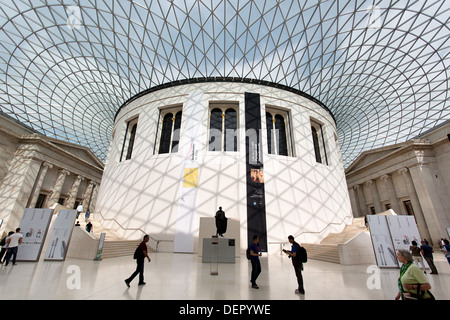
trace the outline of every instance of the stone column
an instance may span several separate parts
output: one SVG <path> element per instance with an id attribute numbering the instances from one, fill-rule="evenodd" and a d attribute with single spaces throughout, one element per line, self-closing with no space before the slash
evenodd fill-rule
<path id="1" fill-rule="evenodd" d="M 358 195 L 359 205 L 361 216 L 364 216 L 368 214 L 368 211 L 366 198 L 364 192 L 364 191 L 361 185 L 357 185 L 356 191 Z"/>
<path id="2" fill-rule="evenodd" d="M 58 203 L 59 198 L 61 194 L 62 188 L 64 184 L 66 176 L 70 174 L 70 172 L 64 169 L 61 169 L 55 183 L 52 193 L 48 202 L 48 207 L 52 207 L 54 204 Z"/>
<path id="3" fill-rule="evenodd" d="M 83 196 L 83 199 L 82 204 L 84 209 L 86 210 L 90 209 L 89 206 L 93 190 L 93 189 L 95 186 L 95 182 L 91 180 L 88 185 Z"/>
<path id="4" fill-rule="evenodd" d="M 41 164 L 41 162 L 34 160 L 30 157 L 23 157 L 21 153 L 17 152 L 12 161 L 4 178 L 0 187 L 0 219 L 4 219 L 0 229 L 0 234 L 6 231 L 14 230 L 18 227 L 24 212 L 27 203 L 38 175 Z"/>
<path id="5" fill-rule="evenodd" d="M 69 198 L 67 202 L 66 207 L 69 209 L 73 209 L 76 199 L 79 189 L 81 181 L 85 180 L 84 179 L 84 177 L 77 175 L 74 182 L 72 186 L 69 194 Z"/>
<path id="6" fill-rule="evenodd" d="M 402 174 L 407 190 L 409 198 L 414 211 L 414 214 L 419 232 L 422 237 L 430 240 L 430 234 L 428 230 L 428 226 L 424 216 L 420 202 L 417 194 L 411 177 L 409 172 L 407 168 L 402 168 L 398 170 L 398 174 Z"/>
<path id="7" fill-rule="evenodd" d="M 43 162 L 41 166 L 41 169 L 37 180 L 35 186 L 33 194 L 28 204 L 28 207 L 33 208 L 34 208 L 39 197 L 40 192 L 42 188 L 43 182 L 47 173 L 48 169 L 53 167 L 53 165 L 47 162 Z"/>
<path id="8" fill-rule="evenodd" d="M 446 227 L 449 225 L 444 207 L 439 196 L 440 192 L 437 185 L 434 180 L 434 176 L 430 171 L 429 165 L 425 163 L 420 163 L 409 168 L 410 175 L 422 208 L 423 220 L 425 220 L 428 227 L 428 231 L 431 237 L 433 242 L 429 242 L 434 244 L 437 240 L 446 235 Z"/>
<path id="9" fill-rule="evenodd" d="M 375 212 L 378 213 L 385 211 L 382 207 L 381 204 L 379 195 L 375 180 L 370 180 L 366 182 L 366 184 L 369 188 L 370 192 L 372 196 L 373 203 L 375 208 Z"/>
<path id="10" fill-rule="evenodd" d="M 356 216 L 355 214 L 352 216 L 356 217 L 360 217 L 364 215 L 360 206 L 360 201 L 359 199 L 358 190 L 360 187 L 359 185 L 355 185 L 352 189 L 352 191 L 350 195 L 351 201 L 355 209 L 356 213 Z"/>
<path id="11" fill-rule="evenodd" d="M 93 188 L 90 199 L 89 205 L 91 213 L 95 212 L 95 206 L 98 194 L 99 186 L 95 181 L 93 184 Z"/>
<path id="12" fill-rule="evenodd" d="M 394 211 L 395 213 L 400 214 L 401 210 L 398 200 L 397 194 L 393 183 L 392 178 L 391 176 L 386 174 L 386 175 L 381 176 L 380 178 L 383 182 L 387 192 L 391 207 Z"/>

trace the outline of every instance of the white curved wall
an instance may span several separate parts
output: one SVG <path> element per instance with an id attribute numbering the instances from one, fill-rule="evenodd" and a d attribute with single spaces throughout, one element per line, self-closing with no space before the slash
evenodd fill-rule
<path id="1" fill-rule="evenodd" d="M 176 239 L 176 234 L 182 241 L 193 242 L 193 252 L 197 251 L 199 217 L 212 217 L 221 205 L 227 217 L 239 220 L 241 225 L 241 245 L 246 248 L 247 230 L 246 169 L 244 92 L 260 93 L 262 136 L 264 155 L 265 193 L 267 228 L 269 251 L 280 249 L 276 243 L 286 242 L 287 236 L 292 234 L 301 242 L 317 243 L 329 233 L 341 231 L 351 220 L 352 216 L 344 172 L 336 139 L 335 123 L 329 113 L 317 104 L 299 95 L 272 87 L 238 82 L 219 82 L 182 85 L 153 92 L 139 98 L 122 108 L 116 119 L 114 133 L 97 200 L 97 209 L 105 218 L 116 219 L 124 228 L 140 228 L 157 239 Z M 210 102 L 220 102 L 238 103 L 238 152 L 208 152 L 208 133 Z M 288 110 L 291 118 L 294 157 L 268 155 L 267 150 L 265 108 L 270 106 Z M 192 117 L 200 119 L 201 125 L 196 128 L 195 137 L 199 143 L 197 163 L 199 170 L 198 186 L 195 191 L 194 205 L 186 210 L 180 210 L 182 187 L 183 168 L 186 164 L 183 156 L 184 148 L 189 146 L 186 124 Z M 183 105 L 183 116 L 179 152 L 175 154 L 157 154 L 158 148 L 155 141 L 160 108 Z M 329 165 L 316 163 L 311 135 L 311 117 L 323 124 Z M 119 161 L 124 140 L 127 122 L 138 116 L 137 132 L 131 159 Z"/>

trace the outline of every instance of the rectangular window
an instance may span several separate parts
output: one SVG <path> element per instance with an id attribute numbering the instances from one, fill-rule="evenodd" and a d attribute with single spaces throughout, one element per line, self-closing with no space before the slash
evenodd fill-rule
<path id="1" fill-rule="evenodd" d="M 268 153 L 270 154 L 286 156 L 294 156 L 292 139 L 289 113 L 288 111 L 272 108 L 266 108 L 266 117 L 267 139 Z"/>
<path id="2" fill-rule="evenodd" d="M 210 109 L 209 138 L 209 151 L 219 151 L 234 152 L 238 151 L 238 112 L 238 108 L 236 104 L 211 104 Z"/>
<path id="3" fill-rule="evenodd" d="M 157 143 L 154 145 L 158 145 L 158 154 L 177 153 L 178 149 L 180 137 L 180 133 L 182 117 L 182 106 L 177 107 L 168 108 L 160 110 L 160 117 L 161 121 L 159 124 L 157 135 Z"/>
<path id="4" fill-rule="evenodd" d="M 40 193 L 37 200 L 35 207 L 36 208 L 44 208 L 44 205 L 47 199 L 47 195 L 45 194 Z"/>
<path id="5" fill-rule="evenodd" d="M 137 128 L 138 118 L 135 118 L 131 120 L 127 122 L 127 123 L 123 144 L 120 159 L 120 161 L 131 159 L 132 154 L 134 146 Z"/>
<path id="6" fill-rule="evenodd" d="M 328 165 L 327 151 L 323 129 L 323 125 L 316 121 L 311 119 L 310 124 L 311 122 L 311 128 L 312 138 L 314 149 L 314 151 L 316 162 Z"/>

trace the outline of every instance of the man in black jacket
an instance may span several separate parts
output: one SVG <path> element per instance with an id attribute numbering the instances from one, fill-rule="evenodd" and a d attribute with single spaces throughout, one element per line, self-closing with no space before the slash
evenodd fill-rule
<path id="1" fill-rule="evenodd" d="M 300 245 L 296 242 L 295 241 L 293 236 L 289 234 L 288 238 L 289 242 L 293 245 L 291 251 L 285 250 L 283 248 L 283 252 L 287 254 L 292 260 L 292 261 L 297 279 L 298 285 L 298 289 L 295 290 L 295 294 L 296 293 L 306 294 L 305 293 L 303 285 L 303 276 L 302 278 L 303 265 L 302 260 L 300 254 Z"/>

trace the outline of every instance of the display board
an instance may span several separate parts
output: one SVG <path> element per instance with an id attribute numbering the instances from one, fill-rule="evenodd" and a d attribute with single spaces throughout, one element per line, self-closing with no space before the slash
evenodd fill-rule
<path id="1" fill-rule="evenodd" d="M 411 252 L 410 247 L 412 245 L 412 241 L 416 241 L 419 247 L 421 246 L 421 240 L 420 236 L 415 220 L 414 216 L 396 215 L 392 215 L 390 216 L 386 216 L 386 218 L 389 228 L 393 245 L 396 251 L 398 249 L 403 249 L 407 250 Z M 426 268 L 429 267 L 425 259 L 423 259 Z"/>
<path id="2" fill-rule="evenodd" d="M 373 248 L 377 262 L 378 267 L 399 267 L 400 263 L 396 257 L 396 250 L 400 249 L 404 249 L 411 252 L 410 247 L 412 245 L 412 241 L 416 241 L 420 248 L 421 242 L 421 238 L 414 217 L 405 215 L 367 215 L 367 219 L 372 240 Z M 429 267 L 424 258 L 423 260 L 426 268 Z"/>
<path id="3" fill-rule="evenodd" d="M 53 260 L 60 261 L 65 259 L 73 229 L 77 213 L 77 210 L 60 210 L 54 222 L 50 239 L 49 239 L 46 253 L 45 260 Z"/>
<path id="4" fill-rule="evenodd" d="M 20 232 L 23 236 L 23 242 L 19 247 L 17 255 L 17 261 L 38 261 L 39 259 L 53 212 L 53 209 L 46 209 L 26 208 L 19 226 L 21 230 Z"/>
<path id="5" fill-rule="evenodd" d="M 367 220 L 369 227 L 373 248 L 378 266 L 381 267 L 395 268 L 399 266 L 398 261 L 396 257 L 394 245 L 393 245 L 388 225 L 386 220 L 386 216 L 382 215 L 368 215 Z"/>

